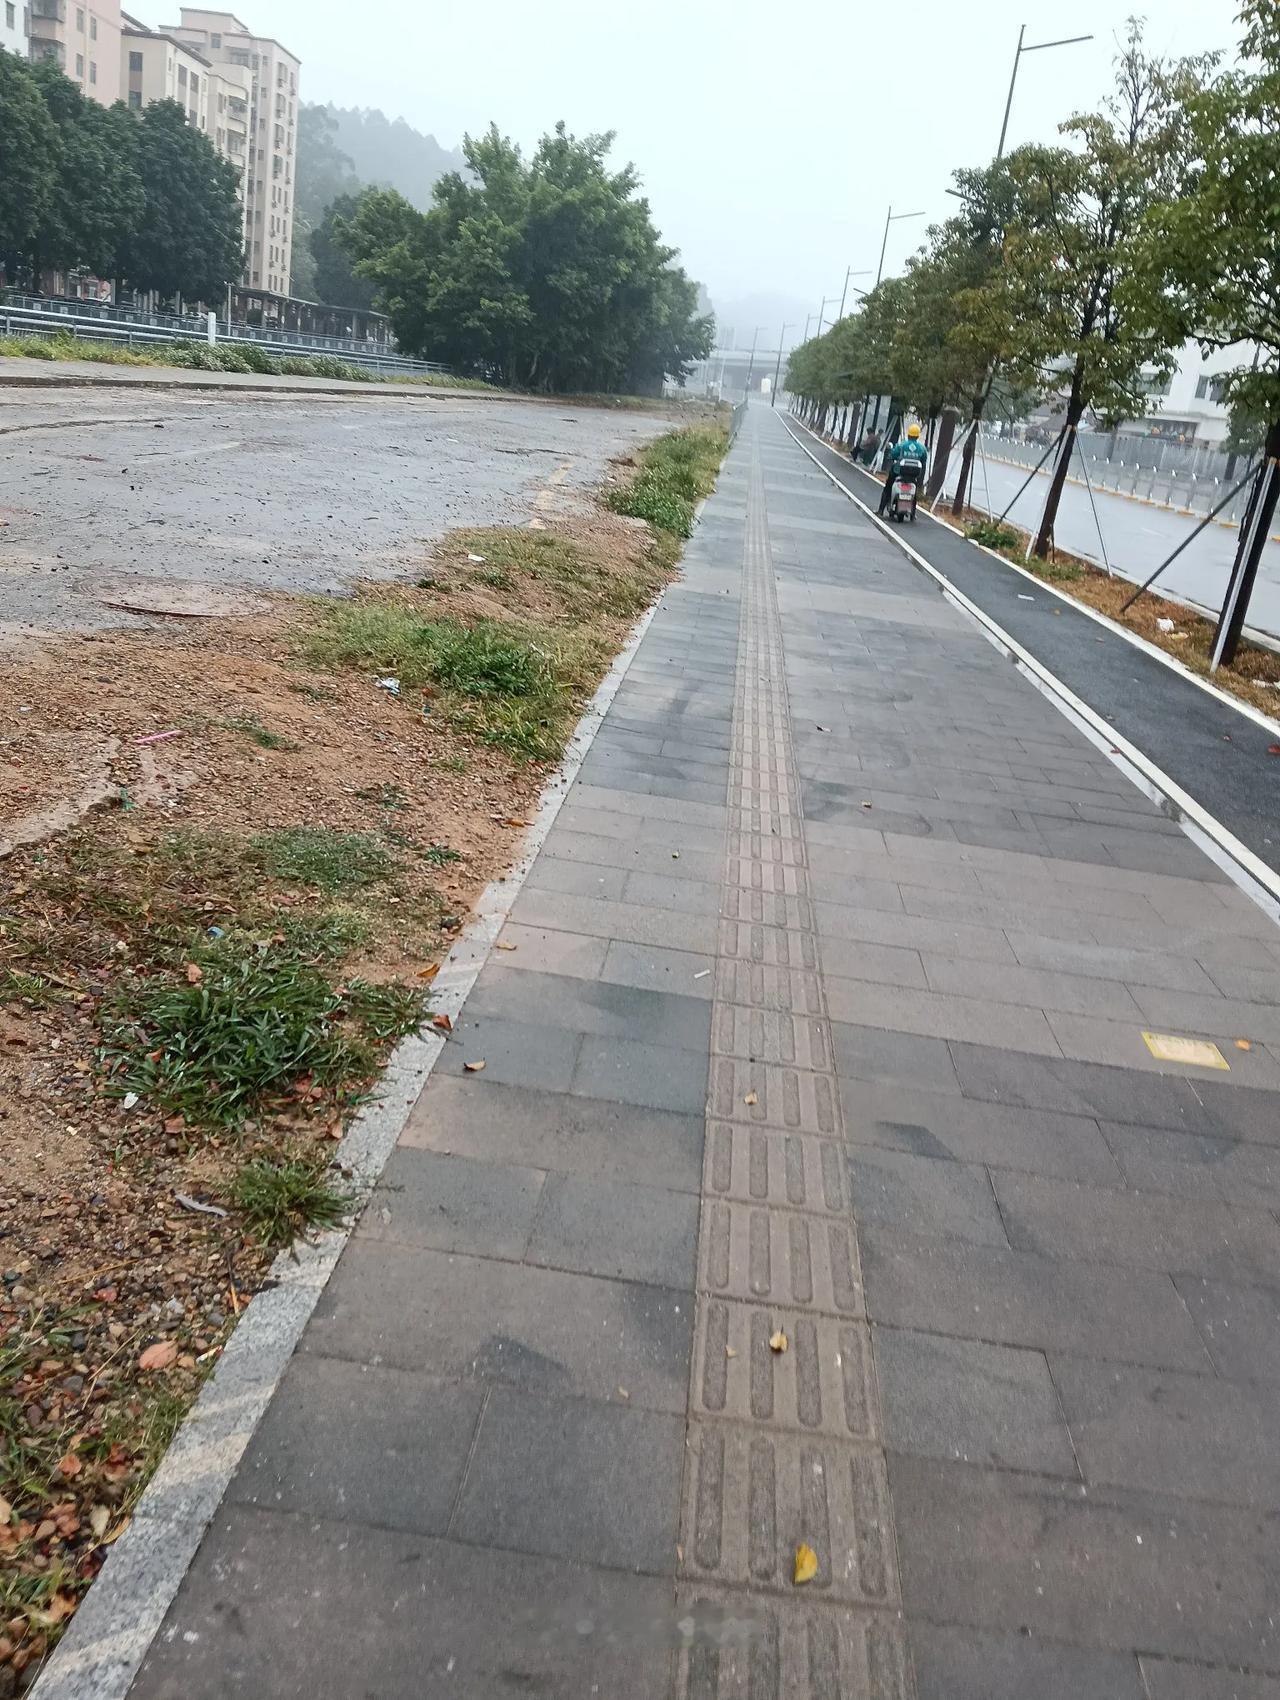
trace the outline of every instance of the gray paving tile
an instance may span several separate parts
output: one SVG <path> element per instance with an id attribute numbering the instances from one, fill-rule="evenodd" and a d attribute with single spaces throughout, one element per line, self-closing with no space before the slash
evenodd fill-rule
<path id="1" fill-rule="evenodd" d="M 868 1225 L 860 1237 L 869 1316 L 874 1323 L 1043 1350 L 1068 1352 L 1102 1359 L 1203 1372 L 1212 1366 L 1188 1311 L 1167 1276 L 1144 1270 L 1056 1261 L 1025 1252 L 916 1237 Z"/>
<path id="2" fill-rule="evenodd" d="M 1149 1700 L 1135 1655 L 1101 1653 L 1086 1647 L 1049 1643 L 1016 1634 L 1001 1635 L 917 1622 L 909 1630 L 919 1700 Z"/>
<path id="3" fill-rule="evenodd" d="M 530 1263 L 633 1282 L 645 1282 L 672 1289 L 691 1290 L 693 1285 L 699 1202 L 688 1195 L 659 1188 L 577 1176 L 551 1175 L 547 1182 L 527 1253 Z"/>
<path id="4" fill-rule="evenodd" d="M 434 1079 L 411 1113 L 401 1137 L 401 1147 L 447 1153 L 488 1163 L 507 1164 L 662 1186 L 671 1190 L 699 1193 L 702 1173 L 703 1118 L 563 1094 L 552 1094 L 467 1077 Z"/>
<path id="5" fill-rule="evenodd" d="M 435 1539 L 232 1506 L 220 1513 L 131 1691 L 136 1700 L 289 1700 L 334 1692 L 334 1671 L 357 1672 L 362 1695 L 385 1697 L 448 1693 L 462 1700 L 487 1700 L 506 1692 L 606 1694 L 612 1700 L 655 1700 L 653 1648 L 663 1642 L 671 1616 L 671 1582 Z"/>
<path id="6" fill-rule="evenodd" d="M 849 1082 L 844 1088 L 846 1136 L 851 1143 L 907 1152 L 919 1156 L 995 1165 L 1102 1185 L 1123 1185 L 1126 1176 L 1093 1119 L 969 1100 L 893 1086 Z"/>
<path id="7" fill-rule="evenodd" d="M 713 997 L 715 956 L 710 954 L 614 940 L 608 943 L 600 977 L 610 982 L 709 1001 Z"/>
<path id="8" fill-rule="evenodd" d="M 1217 1662 L 1250 1662 L 1257 1655 L 1260 1625 L 1269 1616 L 1280 1585 L 1280 1539 L 1268 1514 L 1100 1489 L 1084 1497 L 1078 1485 L 1051 1483 L 1044 1478 L 893 1455 L 890 1460 L 906 1610 L 938 1620 L 963 1620 L 979 1628 L 1024 1627 L 1032 1635 L 1128 1654 L 1137 1646 L 1153 1653 Z"/>
<path id="9" fill-rule="evenodd" d="M 1105 1122 L 1101 1131 L 1131 1185 L 1141 1189 L 1170 1192 L 1189 1199 L 1219 1198 L 1243 1206 L 1280 1206 L 1280 1148 L 1255 1143 Z"/>
<path id="10" fill-rule="evenodd" d="M 1180 1074 L 1197 1082 L 1216 1070 L 1198 1065 L 1163 1061 L 1153 1056 L 1142 1038 L 1146 1023 L 1098 1020 L 1085 1016 L 1050 1012 L 1046 1018 L 1064 1055 L 1078 1060 L 1166 1074 Z M 1234 1086 L 1280 1090 L 1280 1063 L 1262 1046 L 1256 1044 L 1246 1052 L 1231 1046 L 1219 1046 L 1231 1073 Z M 1213 1034 L 1194 1030 L 1187 1036 L 1213 1039 Z"/>
<path id="11" fill-rule="evenodd" d="M 523 926 L 509 921 L 500 934 L 503 944 L 515 947 L 503 953 L 510 968 L 539 973 L 550 973 L 589 979 L 597 978 L 603 968 L 608 945 L 605 939 L 577 933 Z"/>
<path id="12" fill-rule="evenodd" d="M 478 1256 L 518 1259 L 523 1255 L 543 1187 L 544 1174 L 535 1168 L 500 1166 L 433 1151 L 400 1148 L 393 1152 L 356 1230 L 360 1239 L 372 1243 L 386 1241 L 444 1251 L 465 1251 Z"/>
<path id="13" fill-rule="evenodd" d="M 1258 1381 L 1280 1385 L 1280 1295 L 1274 1289 L 1180 1275 L 1175 1283 L 1220 1373 L 1234 1381 Z"/>
<path id="14" fill-rule="evenodd" d="M 1141 1013 L 1133 995 L 1122 983 L 1097 978 L 1001 964 L 996 965 L 922 953 L 924 968 L 930 990 L 960 997 L 1019 1004 L 1035 1010 L 1054 1010 L 1136 1020 Z"/>
<path id="15" fill-rule="evenodd" d="M 939 1039 L 895 1033 L 891 1031 L 831 1022 L 831 1038 L 842 1088 L 850 1081 L 868 1081 L 960 1096 L 960 1087 L 947 1043 Z"/>
<path id="16" fill-rule="evenodd" d="M 1280 1225 L 1272 1214 L 1204 1200 L 1192 1203 L 1166 1195 L 1096 1188 L 1010 1171 L 995 1171 L 992 1180 L 1011 1245 L 1052 1257 L 1111 1263 L 1280 1284 Z"/>
<path id="17" fill-rule="evenodd" d="M 642 844 L 666 850 L 696 851 L 723 855 L 724 825 L 719 823 L 709 826 L 666 819 L 647 819 L 575 802 L 571 794 L 557 817 L 556 828 L 557 832 L 609 837 L 632 844 Z"/>
<path id="18" fill-rule="evenodd" d="M 693 1113 L 705 1107 L 707 1084 L 706 1056 L 703 1052 L 618 1038 L 604 1042 L 590 1034 L 584 1040 L 569 1090 L 580 1095 L 662 1109 Z"/>
<path id="19" fill-rule="evenodd" d="M 1274 1042 L 1280 1040 L 1280 1003 L 1258 1003 L 1222 996 L 1137 987 L 1132 992 L 1145 1023 L 1160 1031 L 1193 1032 L 1225 1039 L 1245 1038 L 1253 1041 Z"/>
<path id="20" fill-rule="evenodd" d="M 1142 1656 L 1140 1664 L 1149 1700 L 1280 1700 L 1280 1678 L 1263 1675 L 1250 1675 L 1228 1669 L 1181 1662 L 1171 1662 Z"/>
<path id="21" fill-rule="evenodd" d="M 957 1239 L 1005 1248 L 1008 1243 L 986 1169 L 950 1160 L 941 1160 L 894 1151 L 863 1148 L 852 1154 L 849 1164 L 856 1221 L 900 1229 L 913 1235 Z"/>
<path id="22" fill-rule="evenodd" d="M 860 942 L 838 952 L 841 975 L 828 970 L 825 978 L 829 997 L 838 997 L 842 990 L 839 981 L 849 979 L 856 983 L 871 982 L 927 989 L 927 982 L 920 954 L 917 950 L 865 942 Z"/>
<path id="23" fill-rule="evenodd" d="M 1223 1504 L 1277 1508 L 1280 1504 L 1280 1458 L 1275 1445 L 1275 1399 L 1266 1386 L 1227 1382 L 1213 1375 L 1188 1375 L 1054 1356 L 1051 1368 L 1086 1481 L 1208 1500 Z"/>
<path id="24" fill-rule="evenodd" d="M 1046 1360 L 1041 1352 L 925 1333 L 879 1327 L 874 1334 L 876 1363 L 883 1400 L 886 1444 L 894 1451 L 1078 1478 L 1075 1458 Z"/>
<path id="25" fill-rule="evenodd" d="M 516 900 L 511 917 L 524 926 L 545 927 L 637 943 L 706 952 L 715 950 L 717 926 L 715 918 L 599 899 L 527 890 Z"/>
<path id="26" fill-rule="evenodd" d="M 624 1037 L 695 1052 L 705 1059 L 710 1040 L 710 1011 L 704 999 L 632 987 L 603 979 L 588 980 L 507 968 L 506 953 L 490 962 L 466 1005 L 467 1016 L 474 1021 L 499 1020 L 541 1024 L 600 1037 Z"/>
<path id="27" fill-rule="evenodd" d="M 1034 933 L 1011 929 L 1006 936 L 1019 963 L 1029 968 L 1174 989 L 1211 991 L 1214 985 L 1207 971 L 1191 957 L 1166 951 L 1127 948 L 1082 940 L 1048 939 Z"/>
<path id="28" fill-rule="evenodd" d="M 465 1015 L 455 1025 L 435 1067 L 444 1075 L 464 1075 L 467 1063 L 484 1062 L 487 1078 L 554 1091 L 569 1087 L 583 1036 L 543 1025 L 494 1018 L 478 1020 Z"/>
<path id="29" fill-rule="evenodd" d="M 298 1356 L 290 1364 L 227 1492 L 230 1501 L 271 1510 L 301 1512 L 333 1521 L 444 1535 L 464 1475 L 484 1398 L 479 1385 L 439 1382 L 420 1374 L 326 1358 Z"/>
<path id="30" fill-rule="evenodd" d="M 960 996 L 833 978 L 828 988 L 828 1003 L 833 1020 L 853 1024 L 1059 1056 L 1059 1047 L 1050 1023 L 1040 1010 L 1023 1008 L 1011 1003 L 989 1002 L 975 996 Z"/>
<path id="31" fill-rule="evenodd" d="M 668 1575 L 675 1573 L 684 1426 L 680 1417 L 590 1401 L 545 1398 L 499 1389 L 487 1401 L 452 1532 L 467 1542 L 570 1559 L 580 1564 Z"/>
<path id="32" fill-rule="evenodd" d="M 478 1379 L 532 1390 L 609 1400 L 625 1385 L 635 1406 L 683 1412 L 687 1394 L 692 1319 L 687 1294 L 540 1267 L 388 1245 L 351 1243 L 319 1301 L 301 1348 L 303 1352 L 421 1371 L 449 1379 Z"/>
<path id="33" fill-rule="evenodd" d="M 665 845 L 637 843 L 630 840 L 553 830 L 544 844 L 541 856 L 561 860 L 590 863 L 627 872 L 637 871 L 683 879 L 717 884 L 722 877 L 724 864 L 723 849 L 678 849 L 675 853 Z"/>
<path id="34" fill-rule="evenodd" d="M 824 962 L 830 973 L 857 978 L 857 949 L 841 949 L 842 940 L 851 946 L 873 943 L 987 961 L 1013 963 L 1014 955 L 1003 933 L 996 928 L 946 922 L 924 917 L 879 910 L 861 910 L 842 905 L 816 903 L 815 912 L 823 943 Z"/>
<path id="35" fill-rule="evenodd" d="M 581 861 L 566 861 L 539 855 L 525 882 L 524 889 L 556 892 L 579 896 L 598 897 L 616 901 L 621 900 L 626 879 L 625 871 L 616 867 L 597 865 Z"/>
<path id="36" fill-rule="evenodd" d="M 704 916 L 718 915 L 720 904 L 720 887 L 718 877 L 715 883 L 697 881 L 674 874 L 638 871 L 627 874 L 622 895 L 625 902 Z"/>

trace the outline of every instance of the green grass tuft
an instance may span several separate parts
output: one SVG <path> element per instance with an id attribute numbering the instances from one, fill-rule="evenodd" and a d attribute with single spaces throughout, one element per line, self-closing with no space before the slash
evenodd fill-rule
<path id="1" fill-rule="evenodd" d="M 727 444 L 726 432 L 719 426 L 698 426 L 666 434 L 648 445 L 641 453 L 641 471 L 631 483 L 608 494 L 605 501 L 615 512 L 648 520 L 656 529 L 686 539 L 691 533 L 697 503 L 711 493 Z"/>
<path id="2" fill-rule="evenodd" d="M 249 841 L 269 875 L 330 893 L 359 889 L 386 879 L 395 871 L 395 861 L 380 840 L 367 833 L 343 832 L 321 827 L 299 826 L 258 834 Z"/>
<path id="3" fill-rule="evenodd" d="M 268 1246 L 286 1245 L 301 1233 L 340 1226 L 352 1208 L 351 1194 L 336 1189 L 315 1165 L 298 1158 L 273 1160 L 261 1156 L 245 1163 L 236 1178 L 232 1195 L 236 1206 L 242 1211 L 252 1232 Z"/>
<path id="4" fill-rule="evenodd" d="M 225 729 L 239 732 L 250 738 L 252 742 L 263 748 L 279 751 L 296 752 L 300 747 L 284 736 L 264 726 L 256 716 L 245 714 L 221 722 Z"/>

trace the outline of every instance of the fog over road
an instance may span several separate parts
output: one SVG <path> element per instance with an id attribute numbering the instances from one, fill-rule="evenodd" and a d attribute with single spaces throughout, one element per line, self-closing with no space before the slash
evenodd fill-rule
<path id="1" fill-rule="evenodd" d="M 412 571 L 432 541 L 454 526 L 520 523 L 602 480 L 609 460 L 668 427 L 660 416 L 551 403 L 372 395 L 229 395 L 107 389 L 0 390 L 0 633 L 135 626 L 137 617 L 102 602 L 125 582 L 155 588 L 170 583 L 336 595 L 358 577 L 392 579 Z"/>

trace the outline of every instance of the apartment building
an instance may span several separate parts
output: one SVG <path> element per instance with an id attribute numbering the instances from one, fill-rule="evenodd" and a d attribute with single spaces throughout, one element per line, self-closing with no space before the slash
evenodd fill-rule
<path id="1" fill-rule="evenodd" d="M 291 275 L 294 178 L 296 159 L 299 60 L 273 39 L 255 36 L 235 14 L 183 7 L 179 24 L 166 27 L 163 33 L 193 49 L 216 72 L 248 72 L 249 78 L 245 131 L 246 264 L 242 280 L 244 286 L 288 295 Z"/>
<path id="2" fill-rule="evenodd" d="M 121 98 L 121 48 L 122 18 L 120 0 L 28 0 L 29 12 L 29 51 L 32 61 L 51 60 L 78 85 L 84 95 L 109 106 Z"/>
<path id="3" fill-rule="evenodd" d="M 28 57 L 29 30 L 29 0 L 0 0 L 0 49 L 7 50 L 23 58 Z"/>

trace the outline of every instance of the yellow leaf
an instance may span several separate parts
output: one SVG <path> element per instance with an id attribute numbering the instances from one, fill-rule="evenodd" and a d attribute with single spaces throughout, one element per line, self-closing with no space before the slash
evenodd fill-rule
<path id="1" fill-rule="evenodd" d="M 513 952 L 517 950 L 518 946 L 514 943 L 499 939 L 496 943 L 496 949 L 506 952 Z"/>
<path id="2" fill-rule="evenodd" d="M 468 1072 L 479 1072 L 485 1069 L 486 1063 L 484 1059 L 464 1062 L 464 1069 Z"/>
<path id="3" fill-rule="evenodd" d="M 770 1337 L 769 1344 L 772 1350 L 777 1354 L 785 1353 L 788 1348 L 788 1339 L 784 1331 L 779 1329 Z"/>
<path id="4" fill-rule="evenodd" d="M 796 1549 L 793 1574 L 794 1585 L 801 1585 L 813 1579 L 818 1570 L 818 1558 L 816 1552 L 807 1543 L 800 1543 Z"/>
<path id="5" fill-rule="evenodd" d="M 111 1512 L 108 1507 L 102 1504 L 96 1504 L 90 1509 L 89 1516 L 90 1526 L 96 1538 L 101 1541 L 109 1525 Z"/>
<path id="6" fill-rule="evenodd" d="M 1250 1051 L 1252 1047 L 1251 1042 L 1245 1039 L 1237 1039 L 1235 1042 L 1236 1048 L 1242 1051 Z"/>
<path id="7" fill-rule="evenodd" d="M 754 1090 L 746 1094 L 744 1098 L 744 1104 L 748 1106 L 753 1106 L 758 1104 L 758 1095 Z"/>

